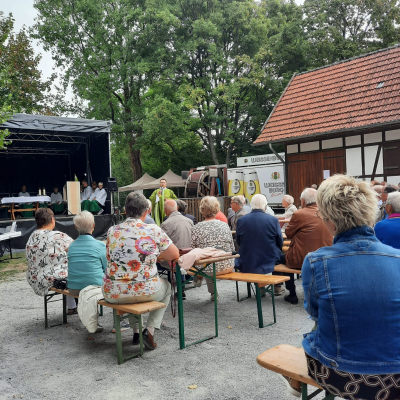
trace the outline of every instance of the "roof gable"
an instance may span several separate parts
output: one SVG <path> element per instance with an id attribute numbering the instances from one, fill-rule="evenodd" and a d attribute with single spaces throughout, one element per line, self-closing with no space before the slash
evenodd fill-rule
<path id="1" fill-rule="evenodd" d="M 336 64 L 300 74 L 294 76 L 265 124 L 261 134 L 253 144 L 261 144 L 272 141 L 287 141 L 302 137 L 349 130 L 363 127 L 400 122 L 400 47 L 393 47 Z"/>

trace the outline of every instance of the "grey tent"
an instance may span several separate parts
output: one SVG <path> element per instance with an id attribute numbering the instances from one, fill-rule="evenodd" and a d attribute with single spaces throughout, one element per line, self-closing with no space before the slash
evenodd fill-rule
<path id="1" fill-rule="evenodd" d="M 160 180 L 162 179 L 166 179 L 167 181 L 167 187 L 174 187 L 176 188 L 181 187 L 185 187 L 186 182 L 187 181 L 183 179 L 178 175 L 174 173 L 170 170 L 168 170 L 165 174 L 158 179 L 153 180 L 153 181 L 146 184 L 141 188 L 146 189 L 156 189 L 160 187 Z"/>
<path id="2" fill-rule="evenodd" d="M 154 181 L 155 179 L 151 176 L 149 174 L 145 173 L 142 177 L 135 182 L 129 185 L 123 187 L 119 187 L 117 191 L 121 192 L 131 191 L 144 189 L 147 187 L 143 187 L 147 184 Z"/>

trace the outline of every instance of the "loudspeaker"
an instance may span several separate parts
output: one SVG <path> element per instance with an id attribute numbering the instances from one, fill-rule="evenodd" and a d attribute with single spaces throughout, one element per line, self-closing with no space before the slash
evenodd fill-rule
<path id="1" fill-rule="evenodd" d="M 108 185 L 107 187 L 109 192 L 116 192 L 118 191 L 117 180 L 117 179 L 112 177 L 108 177 Z"/>

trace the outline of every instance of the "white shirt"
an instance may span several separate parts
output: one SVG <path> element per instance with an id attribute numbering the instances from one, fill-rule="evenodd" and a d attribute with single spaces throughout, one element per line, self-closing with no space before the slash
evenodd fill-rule
<path id="1" fill-rule="evenodd" d="M 53 192 L 50 197 L 51 197 L 51 204 L 60 203 L 63 201 L 62 196 L 60 192 L 56 193 Z"/>
<path id="2" fill-rule="evenodd" d="M 81 202 L 85 200 L 89 200 L 93 192 L 92 188 L 89 186 L 87 186 L 83 191 L 81 194 Z"/>
<path id="3" fill-rule="evenodd" d="M 275 214 L 271 207 L 267 206 L 266 213 L 271 215 L 274 216 Z"/>
<path id="4" fill-rule="evenodd" d="M 107 193 L 105 189 L 103 188 L 101 189 L 97 189 L 97 192 L 96 199 L 98 203 L 104 206 L 107 197 Z"/>
<path id="5" fill-rule="evenodd" d="M 20 192 L 18 196 L 21 197 L 30 197 L 30 194 L 27 192 Z"/>
<path id="6" fill-rule="evenodd" d="M 93 191 L 89 199 L 91 202 L 95 197 L 97 200 L 97 194 L 99 190 L 99 188 L 96 188 L 94 192 Z"/>

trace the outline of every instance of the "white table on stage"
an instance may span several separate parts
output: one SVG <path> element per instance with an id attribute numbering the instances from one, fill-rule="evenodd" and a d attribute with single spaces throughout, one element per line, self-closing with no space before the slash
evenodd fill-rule
<path id="1" fill-rule="evenodd" d="M 36 196 L 24 197 L 20 196 L 22 197 L 6 197 L 1 199 L 1 203 L 4 204 L 10 204 L 15 203 L 13 204 L 33 203 L 37 202 L 41 203 L 50 202 L 51 200 L 49 196 Z"/>
<path id="2" fill-rule="evenodd" d="M 10 219 L 15 221 L 15 212 L 37 211 L 39 203 L 51 202 L 50 196 L 34 196 L 26 197 L 20 196 L 22 197 L 5 197 L 1 199 L 1 204 L 6 205 L 10 204 Z M 30 209 L 15 209 L 14 206 L 16 204 L 29 204 L 31 203 L 35 203 L 34 208 Z"/>

